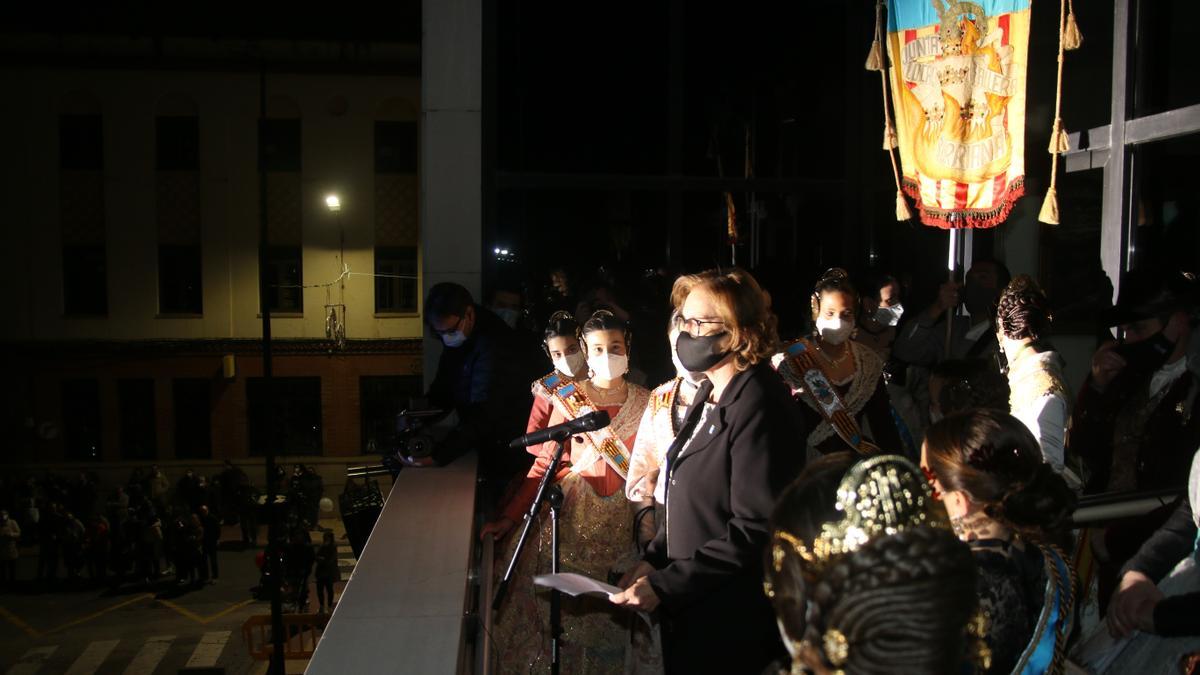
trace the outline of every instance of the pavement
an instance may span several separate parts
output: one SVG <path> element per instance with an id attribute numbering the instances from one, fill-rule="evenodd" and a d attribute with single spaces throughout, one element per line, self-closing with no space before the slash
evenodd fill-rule
<path id="1" fill-rule="evenodd" d="M 241 549 L 239 527 L 227 526 L 223 532 L 219 561 L 222 575 L 216 583 L 193 587 L 178 587 L 171 576 L 147 584 L 127 584 L 114 591 L 90 586 L 85 579 L 75 583 L 60 579 L 57 586 L 48 590 L 35 582 L 36 548 L 23 549 L 15 587 L 0 591 L 0 672 L 15 675 L 66 673 L 73 675 L 145 675 L 187 672 L 222 672 L 228 675 L 254 675 L 265 671 L 265 662 L 252 660 L 242 634 L 242 624 L 252 616 L 269 614 L 269 602 L 253 600 L 250 589 L 258 584 L 259 574 L 254 558 L 262 548 Z M 340 519 L 321 520 L 320 526 L 335 530 L 343 579 L 348 579 L 356 561 L 346 540 Z M 315 587 L 310 588 L 310 611 L 316 611 Z M 289 664 L 288 672 L 302 672 L 303 664 Z M 335 584 L 335 602 L 345 583 Z M 224 671 L 185 670 L 215 667 Z M 314 543 L 319 543 L 319 532 L 314 532 Z"/>

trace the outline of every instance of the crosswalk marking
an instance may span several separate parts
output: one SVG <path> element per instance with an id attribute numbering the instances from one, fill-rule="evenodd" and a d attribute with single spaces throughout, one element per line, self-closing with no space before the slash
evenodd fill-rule
<path id="1" fill-rule="evenodd" d="M 215 666 L 223 650 L 231 635 L 231 631 L 217 631 L 213 632 L 206 632 L 193 652 L 186 665 L 189 668 L 202 668 Z"/>
<path id="2" fill-rule="evenodd" d="M 119 642 L 119 640 L 91 642 L 66 672 L 65 675 L 93 675 L 100 667 Z"/>
<path id="3" fill-rule="evenodd" d="M 7 671 L 8 675 L 34 675 L 38 672 L 42 665 L 58 648 L 57 646 L 47 646 L 32 649 L 26 652 L 21 658 L 19 662 L 15 664 Z"/>
<path id="4" fill-rule="evenodd" d="M 175 637 L 174 635 L 149 637 L 146 642 L 136 655 L 129 665 L 124 671 L 124 675 L 151 675 L 159 663 L 167 653 Z"/>

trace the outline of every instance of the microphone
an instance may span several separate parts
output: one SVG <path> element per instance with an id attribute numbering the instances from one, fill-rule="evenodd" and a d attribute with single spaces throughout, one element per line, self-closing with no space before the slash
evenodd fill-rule
<path id="1" fill-rule="evenodd" d="M 548 441 L 561 441 L 575 434 L 587 431 L 593 431 L 608 426 L 611 420 L 609 414 L 602 409 L 582 416 L 570 421 L 526 434 L 510 442 L 509 448 L 519 448 L 544 443 Z"/>

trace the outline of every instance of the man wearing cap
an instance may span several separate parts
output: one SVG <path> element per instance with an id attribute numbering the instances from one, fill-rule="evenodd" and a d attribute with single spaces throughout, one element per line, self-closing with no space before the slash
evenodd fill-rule
<path id="1" fill-rule="evenodd" d="M 1200 442 L 1200 351 L 1192 346 L 1193 326 L 1196 318 L 1195 283 L 1181 273 L 1165 274 L 1147 269 L 1128 273 L 1116 305 L 1106 316 L 1106 325 L 1119 327 L 1120 340 L 1102 345 L 1093 356 L 1090 373 L 1078 399 L 1073 416 L 1071 447 L 1086 461 L 1091 472 L 1086 492 L 1145 490 L 1183 486 L 1192 456 Z"/>
<path id="2" fill-rule="evenodd" d="M 1167 274 L 1156 270 L 1139 270 L 1128 273 L 1122 284 L 1117 304 L 1105 316 L 1107 326 L 1118 326 L 1119 340 L 1103 344 L 1093 356 L 1090 372 L 1074 408 L 1070 440 L 1070 450 L 1084 459 L 1091 474 L 1084 489 L 1088 493 L 1137 491 L 1185 487 L 1191 460 L 1200 442 L 1200 338 L 1200 332 L 1193 331 L 1197 310 L 1195 283 L 1182 273 Z M 1109 598 L 1120 567 L 1165 520 L 1175 507 L 1175 501 L 1138 518 L 1123 520 L 1109 526 L 1102 537 L 1093 541 L 1100 563 L 1100 599 Z"/>

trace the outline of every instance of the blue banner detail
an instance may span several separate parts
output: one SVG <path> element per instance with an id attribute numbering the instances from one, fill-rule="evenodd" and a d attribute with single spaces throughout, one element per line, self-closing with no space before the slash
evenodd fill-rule
<path id="1" fill-rule="evenodd" d="M 985 15 L 989 17 L 1028 10 L 1032 0 L 975 0 L 971 2 L 959 2 L 955 0 L 888 0 L 888 33 L 906 30 L 913 30 L 940 23 L 941 19 L 935 7 L 941 6 L 944 11 L 948 4 L 951 10 L 957 12 L 966 11 L 965 6 L 971 4 L 981 6 Z"/>

